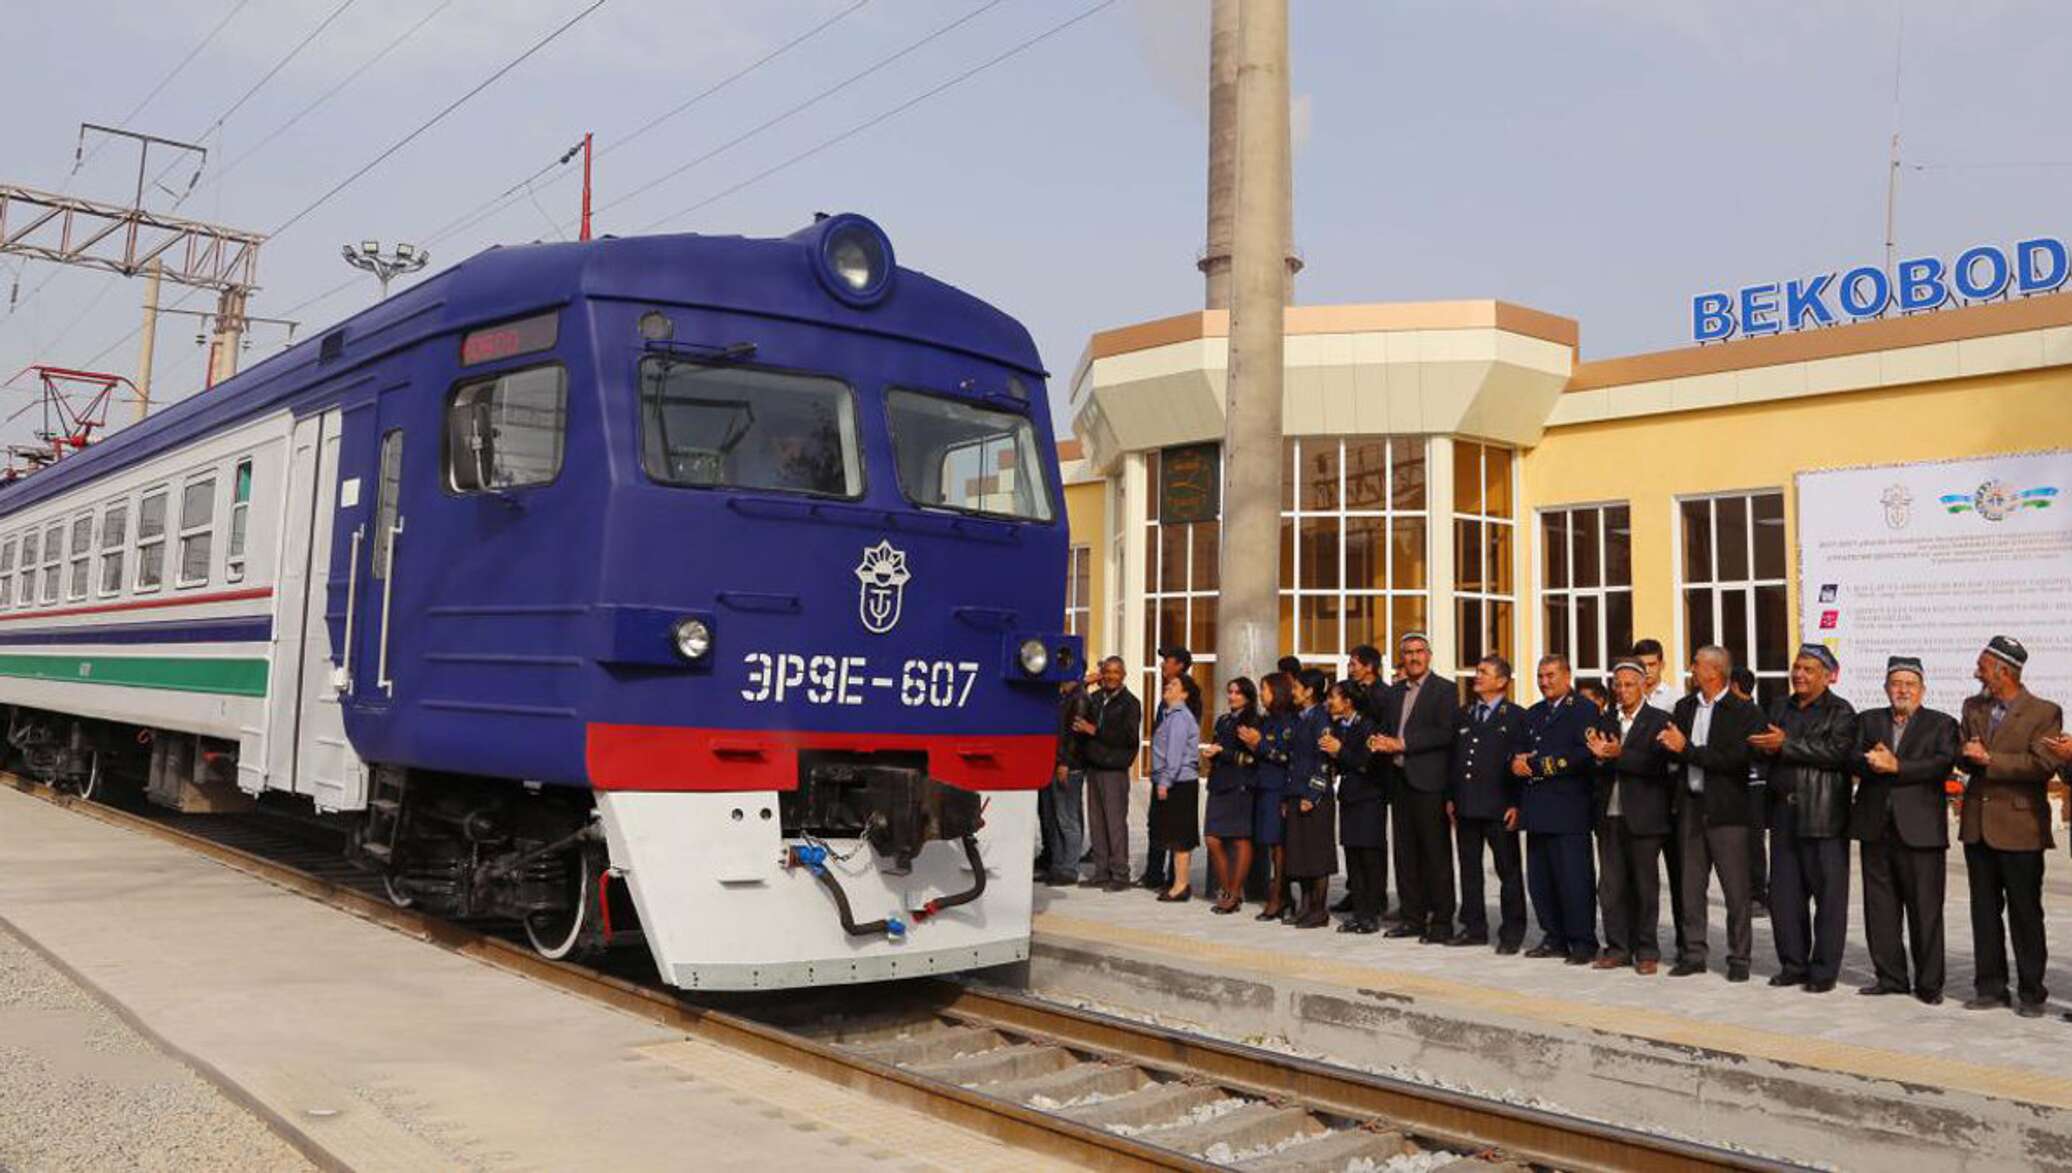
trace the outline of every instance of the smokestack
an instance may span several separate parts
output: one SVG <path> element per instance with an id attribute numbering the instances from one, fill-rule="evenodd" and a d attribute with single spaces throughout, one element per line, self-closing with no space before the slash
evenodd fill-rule
<path id="1" fill-rule="evenodd" d="M 1237 134 L 1237 103 L 1240 11 L 1244 0 L 1213 0 L 1210 31 L 1207 215 L 1206 246 L 1197 266 L 1205 276 L 1205 309 L 1230 309 L 1238 153 Z M 1292 171 L 1282 177 L 1289 194 L 1283 205 L 1290 209 L 1282 236 L 1288 274 L 1286 301 L 1292 305 L 1293 277 L 1303 266 L 1292 245 Z M 1286 45 L 1283 39 L 1279 66 L 1282 77 L 1287 75 Z"/>

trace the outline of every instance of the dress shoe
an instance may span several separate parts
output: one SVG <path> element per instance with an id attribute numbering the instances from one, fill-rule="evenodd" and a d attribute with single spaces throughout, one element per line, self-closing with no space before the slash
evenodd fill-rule
<path id="1" fill-rule="evenodd" d="M 1293 927 L 1300 929 L 1313 929 L 1325 927 L 1329 924 L 1329 917 L 1327 912 L 1320 908 L 1293 921 Z"/>
<path id="2" fill-rule="evenodd" d="M 1102 886 L 1103 891 L 1114 893 L 1128 892 L 1134 888 L 1127 880 L 1112 880 Z"/>
<path id="3" fill-rule="evenodd" d="M 1140 876 L 1136 882 L 1137 886 L 1147 889 L 1162 889 L 1169 886 L 1169 881 L 1157 875 L 1148 873 Z"/>
<path id="4" fill-rule="evenodd" d="M 1419 937 L 1419 943 L 1425 945 L 1444 945 L 1449 943 L 1450 939 L 1444 932 L 1436 930 L 1428 930 Z"/>
<path id="5" fill-rule="evenodd" d="M 1654 976 L 1658 970 L 1658 961 L 1651 959 L 1643 959 L 1636 962 L 1634 967 L 1637 974 L 1641 976 Z"/>
<path id="6" fill-rule="evenodd" d="M 1239 911 L 1239 905 L 1232 903 L 1220 901 L 1211 905 L 1210 911 L 1217 915 L 1229 915 Z"/>
<path id="7" fill-rule="evenodd" d="M 1489 944 L 1486 935 L 1475 935 L 1464 930 L 1445 941 L 1447 945 L 1456 947 L 1471 946 L 1481 946 Z"/>
<path id="8" fill-rule="evenodd" d="M 1809 979 L 1803 983 L 1803 992 L 1811 994 L 1823 994 L 1833 991 L 1837 983 L 1831 979 Z"/>
<path id="9" fill-rule="evenodd" d="M 1744 983 L 1750 980 L 1750 973 L 1748 965 L 1744 963 L 1733 963 L 1729 962 L 1725 980 L 1732 983 Z"/>
<path id="10" fill-rule="evenodd" d="M 1254 916 L 1256 921 L 1268 922 L 1278 920 L 1282 917 L 1283 909 L 1269 906 Z"/>
<path id="11" fill-rule="evenodd" d="M 1059 887 L 1077 886 L 1081 881 L 1075 873 L 1060 872 L 1048 875 L 1043 882 L 1048 886 Z"/>
<path id="12" fill-rule="evenodd" d="M 1520 954 L 1521 944 L 1517 942 L 1500 942 L 1495 947 L 1495 952 L 1499 955 L 1509 956 Z"/>
<path id="13" fill-rule="evenodd" d="M 1910 993 L 1908 988 L 1880 982 L 1875 982 L 1858 988 L 1857 994 L 1864 996 L 1881 996 Z"/>
<path id="14" fill-rule="evenodd" d="M 1342 933 L 1368 935 L 1376 933 L 1379 928 L 1378 924 L 1374 921 L 1356 917 L 1347 919 L 1339 925 L 1337 931 Z"/>
<path id="15" fill-rule="evenodd" d="M 1292 925 L 1299 919 L 1301 915 L 1296 905 L 1291 903 L 1283 908 L 1278 918 L 1282 924 Z"/>
<path id="16" fill-rule="evenodd" d="M 1402 923 L 1402 913 L 1400 907 L 1393 909 L 1384 907 L 1379 918 L 1382 924 L 1393 925 Z"/>
<path id="17" fill-rule="evenodd" d="M 1569 953 L 1565 959 L 1565 964 L 1571 966 L 1589 966 L 1594 965 L 1594 956 L 1589 951 Z"/>
<path id="18" fill-rule="evenodd" d="M 1354 902 L 1352 896 L 1348 894 L 1328 907 L 1331 913 L 1348 913 L 1354 910 Z"/>
<path id="19" fill-rule="evenodd" d="M 1687 960 L 1680 960 L 1671 968 L 1669 976 L 1674 977 L 1690 976 L 1703 973 L 1706 969 L 1705 963 Z"/>
<path id="20" fill-rule="evenodd" d="M 1543 942 L 1526 951 L 1523 955 L 1527 958 L 1534 959 L 1565 957 L 1565 951 Z"/>
<path id="21" fill-rule="evenodd" d="M 1981 995 L 1973 997 L 1962 1004 L 1965 1010 L 1990 1010 L 2006 1008 L 2011 1005 L 2011 1000 L 2007 994 L 1999 995 Z"/>
<path id="22" fill-rule="evenodd" d="M 1158 902 L 1178 903 L 1187 902 L 1192 898 L 1191 884 L 1176 893 L 1169 891 L 1161 891 L 1156 898 Z"/>
<path id="23" fill-rule="evenodd" d="M 1773 976 L 1768 981 L 1768 985 L 1772 987 L 1787 987 L 1805 985 L 1807 980 L 1804 974 L 1785 971 Z"/>
<path id="24" fill-rule="evenodd" d="M 1619 955 L 1607 951 L 1597 956 L 1591 963 L 1593 969 L 1606 970 L 1625 968 L 1628 964 L 1627 959 Z"/>
<path id="25" fill-rule="evenodd" d="M 1383 934 L 1385 938 L 1397 939 L 1422 935 L 1417 928 L 1400 923 L 1387 929 Z"/>
<path id="26" fill-rule="evenodd" d="M 1915 995 L 1923 1004 L 1931 1006 L 1940 1006 L 1944 1001 L 1944 996 L 1940 991 L 1934 992 L 1920 992 Z"/>
<path id="27" fill-rule="evenodd" d="M 2016 1003 L 2014 1010 L 2018 1016 L 2026 1018 L 2042 1018 L 2045 1013 L 2045 1004 L 2041 1002 L 2030 1002 L 2024 1001 Z"/>

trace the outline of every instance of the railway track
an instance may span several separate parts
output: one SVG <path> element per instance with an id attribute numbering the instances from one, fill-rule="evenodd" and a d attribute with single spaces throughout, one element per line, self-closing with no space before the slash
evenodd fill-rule
<path id="1" fill-rule="evenodd" d="M 1727 1150 L 1581 1120 L 1068 1007 L 962 981 L 921 980 L 800 997 L 736 996 L 701 1006 L 654 982 L 652 971 L 608 972 L 541 959 L 520 940 L 397 907 L 383 895 L 380 882 L 346 863 L 318 829 L 268 815 L 182 816 L 85 802 L 11 774 L 0 777 L 17 789 L 93 818 L 159 838 L 377 923 L 628 1013 L 911 1108 L 1032 1152 L 1102 1169 L 1240 1169 L 1264 1173 L 1387 1170 L 1406 1171 L 1780 1169 L 1793 1167 Z"/>

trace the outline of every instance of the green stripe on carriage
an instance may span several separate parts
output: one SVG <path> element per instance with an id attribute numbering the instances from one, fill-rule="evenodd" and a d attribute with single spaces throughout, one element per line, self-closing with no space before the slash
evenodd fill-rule
<path id="1" fill-rule="evenodd" d="M 136 656 L 0 654 L 0 677 L 9 677 L 163 690 L 257 697 L 266 696 L 268 667 L 266 659 L 194 658 Z"/>

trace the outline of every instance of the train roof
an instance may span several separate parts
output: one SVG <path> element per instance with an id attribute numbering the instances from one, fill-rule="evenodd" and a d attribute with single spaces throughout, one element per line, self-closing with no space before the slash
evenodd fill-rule
<path id="1" fill-rule="evenodd" d="M 828 293 L 815 276 L 817 239 L 812 226 L 784 238 L 675 234 L 491 247 L 311 336 L 208 390 L 199 391 L 0 490 L 1 517 L 210 433 L 284 407 L 299 396 L 398 349 L 435 337 L 582 299 L 626 300 L 789 319 L 942 347 L 1036 375 L 1045 374 L 1028 331 L 1009 315 L 972 295 L 917 270 L 897 267 L 891 292 L 875 305 L 851 306 Z"/>

